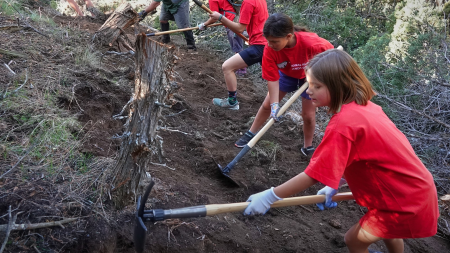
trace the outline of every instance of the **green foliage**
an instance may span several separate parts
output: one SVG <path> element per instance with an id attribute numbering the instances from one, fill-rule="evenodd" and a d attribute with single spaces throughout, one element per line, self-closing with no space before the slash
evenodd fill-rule
<path id="1" fill-rule="evenodd" d="M 75 56 L 75 61 L 76 65 L 84 66 L 89 67 L 98 67 L 100 64 L 100 59 L 99 52 L 94 50 L 90 48 L 79 48 Z"/>
<path id="2" fill-rule="evenodd" d="M 9 16 L 13 15 L 18 14 L 17 11 L 21 11 L 21 5 L 17 2 L 19 1 L 11 0 L 4 0 L 0 1 L 0 12 L 4 14 L 5 15 Z"/>

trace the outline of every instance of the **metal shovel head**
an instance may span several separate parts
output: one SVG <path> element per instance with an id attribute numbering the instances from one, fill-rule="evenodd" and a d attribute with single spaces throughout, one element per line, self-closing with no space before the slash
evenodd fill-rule
<path id="1" fill-rule="evenodd" d="M 224 170 L 220 164 L 216 164 L 218 165 L 218 168 L 221 174 L 227 179 L 228 179 L 228 182 L 230 182 L 236 186 L 240 187 L 240 185 L 230 177 L 228 173 L 224 172 Z"/>
<path id="2" fill-rule="evenodd" d="M 138 253 L 142 253 L 144 250 L 145 241 L 147 229 L 143 221 L 141 215 L 143 214 L 139 214 L 139 212 L 141 204 L 141 196 L 138 197 L 135 219 L 135 223 L 133 241 L 134 241 L 135 251 Z"/>

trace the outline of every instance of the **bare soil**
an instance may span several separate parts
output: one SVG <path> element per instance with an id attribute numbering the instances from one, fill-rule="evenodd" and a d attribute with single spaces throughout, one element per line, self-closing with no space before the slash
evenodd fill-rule
<path id="1" fill-rule="evenodd" d="M 156 183 L 146 208 L 169 209 L 199 205 L 243 202 L 252 194 L 279 184 L 302 172 L 309 162 L 299 151 L 303 139 L 300 126 L 289 120 L 273 126 L 253 149 L 234 168 L 231 175 L 242 187 L 235 187 L 219 174 L 216 162 L 224 166 L 241 151 L 233 145 L 249 127 L 265 95 L 263 91 L 255 85 L 251 75 L 239 79 L 238 96 L 241 106 L 239 111 L 223 110 L 212 105 L 212 98 L 226 95 L 221 68 L 222 61 L 216 53 L 202 47 L 196 52 L 187 52 L 183 38 L 177 35 L 172 37 L 179 59 L 174 70 L 179 74 L 179 88 L 173 96 L 177 102 L 169 109 L 163 109 L 161 126 L 166 128 L 158 133 L 163 139 L 165 161 L 152 161 L 166 166 L 153 165 L 146 169 Z M 247 217 L 239 213 L 224 214 L 211 217 L 167 220 L 149 224 L 145 252 L 347 252 L 343 238 L 346 231 L 366 212 L 353 201 L 340 202 L 336 209 L 321 212 L 316 206 L 301 206 L 271 209 L 265 216 Z M 116 210 L 110 201 L 104 202 L 101 209 L 71 207 L 57 208 L 56 204 L 61 199 L 55 185 L 63 182 L 49 182 L 41 180 L 23 182 L 13 177 L 0 182 L 3 195 L 0 205 L 0 215 L 6 214 L 8 205 L 19 205 L 26 215 L 20 215 L 17 223 L 41 223 L 53 215 L 68 217 L 82 217 L 79 222 L 58 227 L 44 228 L 32 231 L 12 232 L 6 252 L 133 252 L 134 203 L 121 210 Z M 83 125 L 83 143 L 80 151 L 97 157 L 114 158 L 120 145 L 120 140 L 112 137 L 122 135 L 124 120 L 113 120 L 112 116 L 118 114 L 131 96 L 134 84 L 132 62 L 125 57 L 104 57 L 102 69 L 75 69 L 72 61 L 51 62 L 37 59 L 38 64 L 33 66 L 33 73 L 43 73 L 54 64 L 73 69 L 68 72 L 67 81 L 73 88 L 73 94 L 60 94 L 58 100 L 61 107 L 76 116 Z M 405 252 L 450 252 L 450 242 L 436 236 L 422 239 L 405 240 Z M 24 42 L 31 40 L 35 47 L 42 50 L 51 48 L 44 37 L 28 32 L 19 36 L 10 33 L 6 36 L 0 36 L 0 45 L 11 50 L 24 51 L 26 45 L 13 42 Z M 59 25 L 84 30 L 92 35 L 101 25 L 91 18 L 57 17 L 53 20 Z M 317 185 L 298 195 L 314 195 L 323 185 Z M 0 81 L 6 83 L 7 70 L 0 67 Z M 371 247 L 377 251 L 388 252 L 382 242 Z M 1 119 L 0 123 L 6 126 L 12 124 L 10 119 Z M 41 242 L 33 244 L 22 240 L 28 237 Z M 7 217 L 0 217 L 0 222 L 4 224 L 8 221 Z M 319 133 L 314 143 L 321 142 Z M 43 245 L 38 251 L 36 245 Z M 350 190 L 346 186 L 341 191 Z"/>

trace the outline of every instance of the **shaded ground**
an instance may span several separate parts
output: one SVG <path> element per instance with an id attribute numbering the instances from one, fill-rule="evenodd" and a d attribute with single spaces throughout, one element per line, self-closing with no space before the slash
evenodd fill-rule
<path id="1" fill-rule="evenodd" d="M 221 69 L 222 62 L 216 54 L 206 49 L 193 53 L 185 51 L 183 39 L 179 36 L 172 36 L 174 43 L 180 47 L 176 54 L 180 58 L 174 70 L 179 74 L 179 89 L 173 96 L 178 102 L 172 108 L 163 110 L 162 126 L 167 128 L 158 133 L 163 139 L 165 163 L 168 167 L 153 165 L 147 169 L 156 183 L 146 208 L 163 208 L 168 209 L 198 205 L 243 202 L 252 194 L 277 185 L 303 171 L 309 160 L 300 155 L 299 148 L 303 140 L 298 125 L 289 120 L 273 126 L 253 149 L 240 161 L 230 175 L 242 185 L 238 188 L 231 185 L 219 175 L 215 161 L 224 166 L 241 151 L 232 145 L 248 128 L 264 97 L 263 93 L 250 76 L 240 79 L 238 96 L 242 108 L 238 111 L 225 111 L 212 106 L 211 98 L 226 96 Z M 146 251 L 151 252 L 347 252 L 343 238 L 345 231 L 358 221 L 365 211 L 352 201 L 341 202 L 336 209 L 321 212 L 314 206 L 300 206 L 272 209 L 266 215 L 258 217 L 245 217 L 240 213 L 232 213 L 203 218 L 164 221 L 148 224 Z M 0 46 L 26 53 L 31 43 L 38 50 L 34 66 L 20 61 L 15 68 L 19 69 L 29 65 L 36 78 L 52 74 L 46 70 L 64 68 L 64 83 L 72 93 L 57 93 L 57 103 L 67 112 L 76 117 L 83 127 L 80 131 L 82 144 L 78 147 L 82 153 L 98 158 L 104 157 L 104 163 L 91 171 L 96 176 L 85 179 L 97 187 L 97 178 L 108 172 L 121 141 L 112 137 L 121 134 L 124 121 L 112 119 L 128 101 L 133 90 L 133 64 L 128 57 L 104 56 L 100 67 L 76 67 L 73 58 L 65 58 L 64 51 L 74 43 L 88 43 L 89 36 L 102 25 L 89 18 L 54 17 L 57 24 L 75 29 L 85 29 L 84 38 L 56 41 L 50 47 L 43 37 L 25 33 L 7 33 L 8 37 L 0 36 Z M 34 180 L 25 180 L 12 176 L 0 182 L 2 201 L 0 205 L 0 215 L 7 213 L 7 205 L 13 205 L 26 212 L 18 217 L 17 223 L 43 222 L 53 215 L 68 217 L 83 217 L 79 222 L 67 225 L 63 228 L 55 227 L 23 232 L 13 232 L 10 238 L 12 242 L 7 248 L 7 252 L 37 252 L 38 245 L 40 252 L 133 252 L 133 214 L 135 206 L 131 205 L 122 210 L 115 210 L 107 198 L 103 203 L 98 203 L 84 191 L 82 206 L 58 205 L 65 197 L 61 188 L 76 187 L 63 178 L 52 182 L 37 179 L 44 167 L 35 166 L 29 169 L 29 177 Z M 407 240 L 405 252 L 450 252 L 449 242 L 438 237 Z M 317 185 L 299 195 L 313 195 L 323 186 Z M 0 81 L 9 82 L 7 70 L 0 68 Z M 0 124 L 6 128 L 14 123 L 13 119 L 2 118 Z M 387 253 L 382 242 L 372 248 Z M 6 166 L 17 158 L 3 158 L 2 164 Z M 320 111 L 320 126 L 327 118 L 324 111 Z M 31 238 L 37 242 L 33 244 L 23 238 Z M 20 139 L 20 131 L 15 131 L 16 139 Z M 1 223 L 7 223 L 7 217 L 1 217 Z M 5 84 L 0 84 L 1 89 L 5 89 Z M 68 166 L 68 171 L 76 166 Z M 345 187 L 340 191 L 349 191 Z"/>

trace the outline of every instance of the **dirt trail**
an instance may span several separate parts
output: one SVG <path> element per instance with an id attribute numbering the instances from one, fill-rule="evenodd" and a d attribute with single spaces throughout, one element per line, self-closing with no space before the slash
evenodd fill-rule
<path id="1" fill-rule="evenodd" d="M 243 202 L 252 194 L 280 184 L 306 169 L 309 160 L 301 156 L 299 148 L 303 138 L 298 126 L 289 120 L 273 126 L 263 137 L 254 149 L 241 160 L 230 174 L 242 184 L 241 188 L 234 187 L 220 176 L 212 156 L 219 164 L 226 165 L 241 151 L 232 144 L 250 127 L 251 119 L 256 113 L 265 96 L 248 77 L 239 80 L 238 95 L 241 106 L 239 111 L 223 110 L 213 106 L 211 101 L 213 97 L 221 97 L 226 94 L 221 69 L 222 61 L 213 53 L 201 47 L 196 53 L 189 53 L 183 48 L 184 40 L 179 36 L 171 36 L 180 49 L 176 53 L 180 59 L 174 69 L 179 75 L 179 88 L 173 96 L 178 102 L 172 108 L 163 110 L 162 126 L 167 128 L 159 133 L 163 140 L 165 163 L 168 167 L 154 165 L 147 169 L 156 183 L 146 208 L 168 209 L 198 205 Z M 146 247 L 147 252 L 341 252 L 347 252 L 343 237 L 347 229 L 357 222 L 365 211 L 353 201 L 340 202 L 336 209 L 321 212 L 314 205 L 271 209 L 266 215 L 258 217 L 246 217 L 239 213 L 222 214 L 212 217 L 170 220 L 148 224 L 149 230 Z M 114 75 L 121 76 L 129 73 L 129 82 L 113 83 L 102 77 L 101 71 L 74 74 L 80 83 L 73 89 L 78 105 L 62 95 L 58 103 L 71 112 L 79 115 L 78 119 L 90 129 L 85 138 L 83 150 L 98 156 L 115 157 L 120 141 L 111 137 L 121 134 L 123 121 L 113 120 L 112 116 L 118 113 L 130 98 L 133 87 L 133 78 L 128 58 L 107 60 L 103 66 Z M 76 240 L 65 246 L 63 252 L 133 252 L 133 219 L 135 206 L 131 205 L 117 212 L 111 205 L 107 212 L 115 216 L 108 225 L 100 215 L 92 214 L 81 229 L 68 228 L 79 231 Z M 450 252 L 449 242 L 436 237 L 406 241 L 405 252 Z M 64 26 L 70 25 L 75 28 L 86 29 L 92 34 L 101 24 L 92 23 L 90 19 L 76 20 L 66 17 L 56 17 L 55 22 Z M 299 195 L 313 195 L 323 186 L 317 185 Z M 378 243 L 371 248 L 387 253 L 383 243 Z M 340 191 L 349 191 L 347 186 Z"/>

